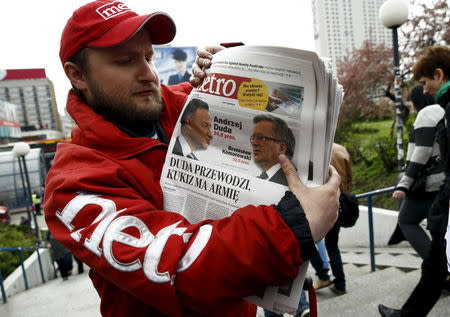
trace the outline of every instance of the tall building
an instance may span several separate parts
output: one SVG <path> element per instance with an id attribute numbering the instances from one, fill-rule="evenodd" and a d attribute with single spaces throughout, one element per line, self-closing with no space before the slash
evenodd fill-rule
<path id="1" fill-rule="evenodd" d="M 63 137 L 70 137 L 72 129 L 76 126 L 75 122 L 67 112 L 66 109 L 64 115 L 60 116 L 62 127 L 62 129 Z"/>
<path id="2" fill-rule="evenodd" d="M 375 43 L 384 43 L 388 47 L 392 47 L 392 32 L 383 26 L 378 17 L 378 11 L 380 7 L 385 0 L 312 0 L 312 5 L 314 20 L 314 34 L 316 50 L 320 56 L 329 58 L 333 66 L 336 67 L 336 62 L 355 49 L 359 49 L 365 40 L 370 40 Z"/>
<path id="3" fill-rule="evenodd" d="M 16 112 L 16 105 L 0 99 L 0 144 L 5 144 L 11 142 L 18 141 L 21 137 L 20 123 L 18 122 Z"/>
<path id="4" fill-rule="evenodd" d="M 46 76 L 45 69 L 10 69 L 6 70 L 0 70 L 0 99 L 4 100 L 17 105 L 16 111 L 17 119 L 21 126 L 22 136 L 39 136 L 39 138 L 47 138 L 48 134 L 56 135 L 61 132 L 62 128 L 57 108 L 53 84 Z"/>

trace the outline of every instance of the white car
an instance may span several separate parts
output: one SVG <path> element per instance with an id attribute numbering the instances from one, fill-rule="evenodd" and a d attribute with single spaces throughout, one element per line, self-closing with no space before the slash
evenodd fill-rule
<path id="1" fill-rule="evenodd" d="M 0 206 L 0 223 L 4 223 L 9 224 L 10 220 L 10 215 L 7 207 L 5 206 Z"/>

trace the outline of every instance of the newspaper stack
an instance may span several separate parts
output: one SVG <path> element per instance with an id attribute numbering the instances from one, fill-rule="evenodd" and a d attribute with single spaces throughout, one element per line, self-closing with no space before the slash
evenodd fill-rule
<path id="1" fill-rule="evenodd" d="M 321 185 L 327 179 L 330 155 L 340 107 L 343 97 L 343 88 L 315 52 L 279 47 L 241 46 L 223 50 L 214 56 L 208 75 L 201 86 L 193 90 L 188 98 L 171 140 L 161 179 L 164 196 L 165 210 L 178 211 L 193 224 L 206 219 L 220 219 L 231 215 L 236 209 L 251 204 L 277 204 L 287 189 L 285 182 L 261 178 L 261 165 L 255 162 L 255 157 L 261 154 L 252 146 L 256 140 L 282 142 L 273 138 L 265 138 L 255 134 L 254 117 L 264 115 L 281 119 L 292 132 L 295 142 L 292 159 L 302 181 L 309 186 Z M 299 274 L 292 284 L 285 287 L 267 287 L 264 295 L 248 297 L 249 301 L 268 310 L 280 313 L 293 313 L 297 309 L 307 267 L 306 263 L 300 267 Z M 185 135 L 183 116 L 192 100 L 200 100 L 209 106 L 208 110 L 212 139 L 199 141 L 197 147 L 189 148 L 189 141 L 192 136 Z"/>

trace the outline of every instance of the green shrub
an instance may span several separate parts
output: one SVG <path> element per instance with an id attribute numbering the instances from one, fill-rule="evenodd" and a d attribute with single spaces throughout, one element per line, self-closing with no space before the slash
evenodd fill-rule
<path id="1" fill-rule="evenodd" d="M 0 227 L 0 248 L 30 247 L 36 245 L 36 237 L 30 233 L 30 226 L 26 226 L 10 225 L 2 224 Z M 5 278 L 17 268 L 20 264 L 20 260 L 18 251 L 2 251 L 0 254 L 0 269 L 2 273 L 4 278 Z M 32 251 L 24 251 L 24 260 L 34 252 Z"/>
<path id="2" fill-rule="evenodd" d="M 389 119 L 391 120 L 355 122 L 344 130 L 337 133 L 340 139 L 336 141 L 345 146 L 351 155 L 352 161 L 353 181 L 352 192 L 358 194 L 388 187 L 397 185 L 398 169 L 396 142 L 396 129 L 393 119 Z M 391 198 L 391 193 L 380 195 L 373 197 L 373 206 L 394 210 L 398 210 L 398 202 Z M 404 149 L 407 149 L 408 134 L 414 120 L 414 116 L 410 116 L 404 128 Z M 366 204 L 366 201 L 361 201 L 361 204 Z"/>
<path id="3" fill-rule="evenodd" d="M 389 173 L 398 170 L 397 146 L 395 138 L 390 137 L 382 137 L 377 140 L 375 148 L 375 151 L 378 157 L 381 161 L 383 165 L 382 167 Z"/>

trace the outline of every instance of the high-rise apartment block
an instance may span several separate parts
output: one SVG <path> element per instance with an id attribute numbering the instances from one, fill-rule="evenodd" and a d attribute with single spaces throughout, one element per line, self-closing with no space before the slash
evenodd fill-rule
<path id="1" fill-rule="evenodd" d="M 316 50 L 320 56 L 329 58 L 333 66 L 336 67 L 337 62 L 352 51 L 360 48 L 365 40 L 370 40 L 375 43 L 384 43 L 388 47 L 392 47 L 392 32 L 383 26 L 378 17 L 378 11 L 380 7 L 385 0 L 312 0 L 312 5 L 314 20 L 314 34 Z"/>
<path id="2" fill-rule="evenodd" d="M 8 70 L 0 70 L 0 99 L 7 101 L 16 105 L 16 111 L 17 121 L 21 124 L 22 135 L 34 135 L 36 131 L 53 131 L 53 136 L 62 130 L 61 123 L 57 108 L 53 84 L 46 76 L 45 69 L 10 69 Z"/>
<path id="3" fill-rule="evenodd" d="M 21 137 L 20 123 L 18 122 L 16 112 L 16 105 L 0 99 L 0 144 L 3 144 L 16 141 L 20 139 Z"/>

